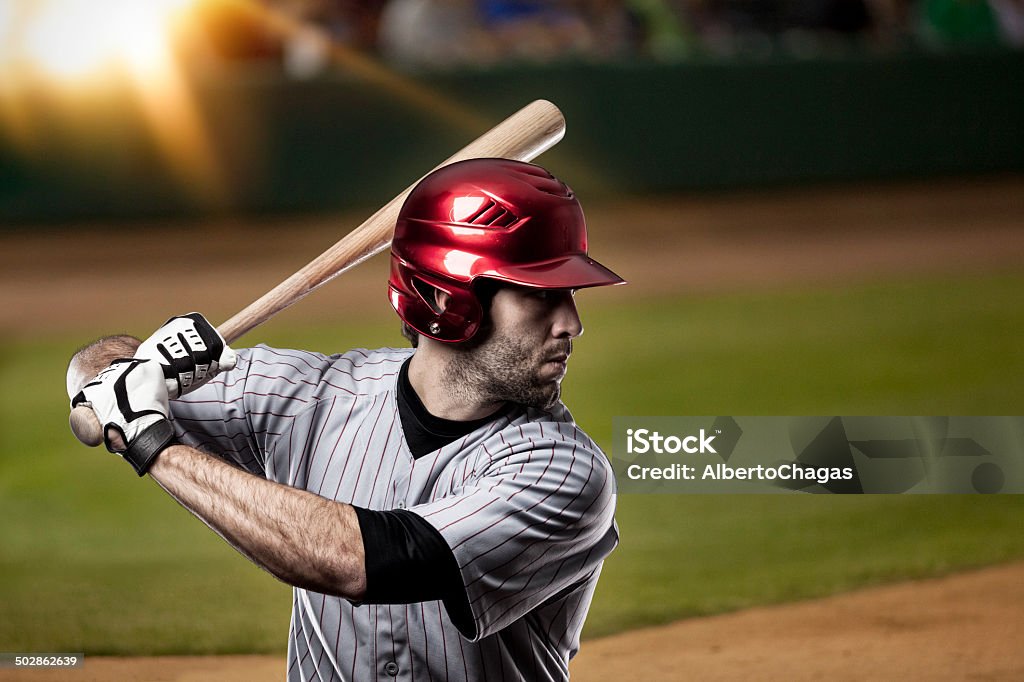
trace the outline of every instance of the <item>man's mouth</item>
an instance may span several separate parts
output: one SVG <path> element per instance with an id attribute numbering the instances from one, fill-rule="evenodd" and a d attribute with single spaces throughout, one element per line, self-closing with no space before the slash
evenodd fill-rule
<path id="1" fill-rule="evenodd" d="M 562 353 L 547 358 L 542 366 L 545 370 L 549 369 L 555 373 L 555 378 L 559 378 L 565 374 L 567 367 L 568 354 Z"/>
<path id="2" fill-rule="evenodd" d="M 572 350 L 571 342 L 564 342 L 554 346 L 543 359 L 541 367 L 542 371 L 546 374 L 553 373 L 552 380 L 560 380 L 565 374 L 567 370 L 567 362 Z"/>

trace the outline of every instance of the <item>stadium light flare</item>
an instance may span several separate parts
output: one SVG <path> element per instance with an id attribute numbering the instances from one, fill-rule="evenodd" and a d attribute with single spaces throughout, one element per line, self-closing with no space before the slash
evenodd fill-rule
<path id="1" fill-rule="evenodd" d="M 150 138 L 156 143 L 183 188 L 214 205 L 224 198 L 225 186 L 223 174 L 200 111 L 176 55 L 176 46 L 203 0 L 0 0 L 0 111 L 0 131 L 24 156 L 35 154 L 47 131 L 58 130 L 75 139 L 88 135 L 87 129 L 106 125 L 97 113 L 104 107 L 125 101 L 102 86 L 116 84 L 119 92 L 130 92 L 146 123 Z"/>
<path id="2" fill-rule="evenodd" d="M 70 139 L 88 135 L 85 129 L 107 125 L 97 111 L 130 92 L 149 134 L 183 186 L 212 206 L 229 200 L 230 184 L 198 99 L 196 81 L 208 63 L 216 67 L 221 59 L 230 68 L 232 56 L 218 53 L 216 35 L 258 29 L 282 41 L 315 40 L 325 53 L 324 65 L 344 71 L 416 105 L 424 114 L 438 116 L 463 129 L 480 130 L 488 121 L 449 98 L 345 44 L 332 41 L 328 33 L 257 0 L 0 0 L 0 134 L 26 157 L 39 152 L 51 129 L 61 129 Z M 242 119 L 248 114 L 241 109 L 230 114 Z"/>
<path id="3" fill-rule="evenodd" d="M 43 76 L 63 82 L 70 82 L 97 75 L 109 69 L 125 69 L 136 74 L 155 73 L 171 67 L 170 48 L 171 34 L 175 19 L 198 0 L 46 0 L 20 16 L 22 34 L 9 51 L 8 60 L 13 59 Z"/>

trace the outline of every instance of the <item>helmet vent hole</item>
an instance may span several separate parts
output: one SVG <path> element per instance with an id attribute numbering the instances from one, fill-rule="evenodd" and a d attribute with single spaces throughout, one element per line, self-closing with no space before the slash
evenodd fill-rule
<path id="1" fill-rule="evenodd" d="M 499 227 L 507 227 L 518 220 L 517 216 L 506 209 L 493 200 L 489 200 L 482 205 L 476 212 L 465 220 L 466 223 L 476 226 Z"/>

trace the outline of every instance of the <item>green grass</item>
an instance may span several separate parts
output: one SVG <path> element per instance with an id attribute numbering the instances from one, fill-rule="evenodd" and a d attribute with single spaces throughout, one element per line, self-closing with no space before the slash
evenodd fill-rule
<path id="1" fill-rule="evenodd" d="M 607 445 L 614 415 L 697 414 L 1024 414 L 1024 273 L 753 294 L 603 303 L 599 292 L 582 292 L 578 298 L 587 328 L 572 362 L 564 397 L 585 429 Z M 66 360 L 81 338 L 0 343 L 1 414 L 0 451 L 0 651 L 61 650 L 113 654 L 255 652 L 284 651 L 290 591 L 240 557 L 147 480 L 138 480 L 126 465 L 104 451 L 82 449 L 67 431 L 63 383 Z M 607 562 L 588 623 L 588 637 L 692 615 L 815 596 L 883 581 L 937 574 L 1024 556 L 1023 497 L 634 496 L 619 497 L 620 547 Z M 269 327 L 258 335 L 269 343 L 326 350 L 401 343 L 394 322 L 375 317 L 347 326 Z"/>

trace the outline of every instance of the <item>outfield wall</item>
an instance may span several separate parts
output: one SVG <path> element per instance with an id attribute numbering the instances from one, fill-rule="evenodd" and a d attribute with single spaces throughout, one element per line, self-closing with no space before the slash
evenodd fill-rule
<path id="1" fill-rule="evenodd" d="M 698 190 L 818 181 L 920 177 L 1024 170 L 1024 52 L 988 51 L 966 54 L 847 55 L 809 60 L 778 57 L 761 61 L 523 67 L 416 77 L 414 82 L 493 123 L 534 98 L 547 97 L 562 107 L 569 123 L 566 139 L 544 161 L 583 193 Z M 198 192 L 168 167 L 158 138 L 147 127 L 143 103 L 128 89 L 62 97 L 36 92 L 13 97 L 0 91 L 0 125 L 0 224 L 91 218 L 132 218 L 150 215 L 179 215 L 214 209 L 229 212 L 326 210 L 385 202 L 413 178 L 483 130 L 429 112 L 406 95 L 339 73 L 303 83 L 252 72 L 194 79 L 191 93 L 225 185 L 218 191 Z"/>

